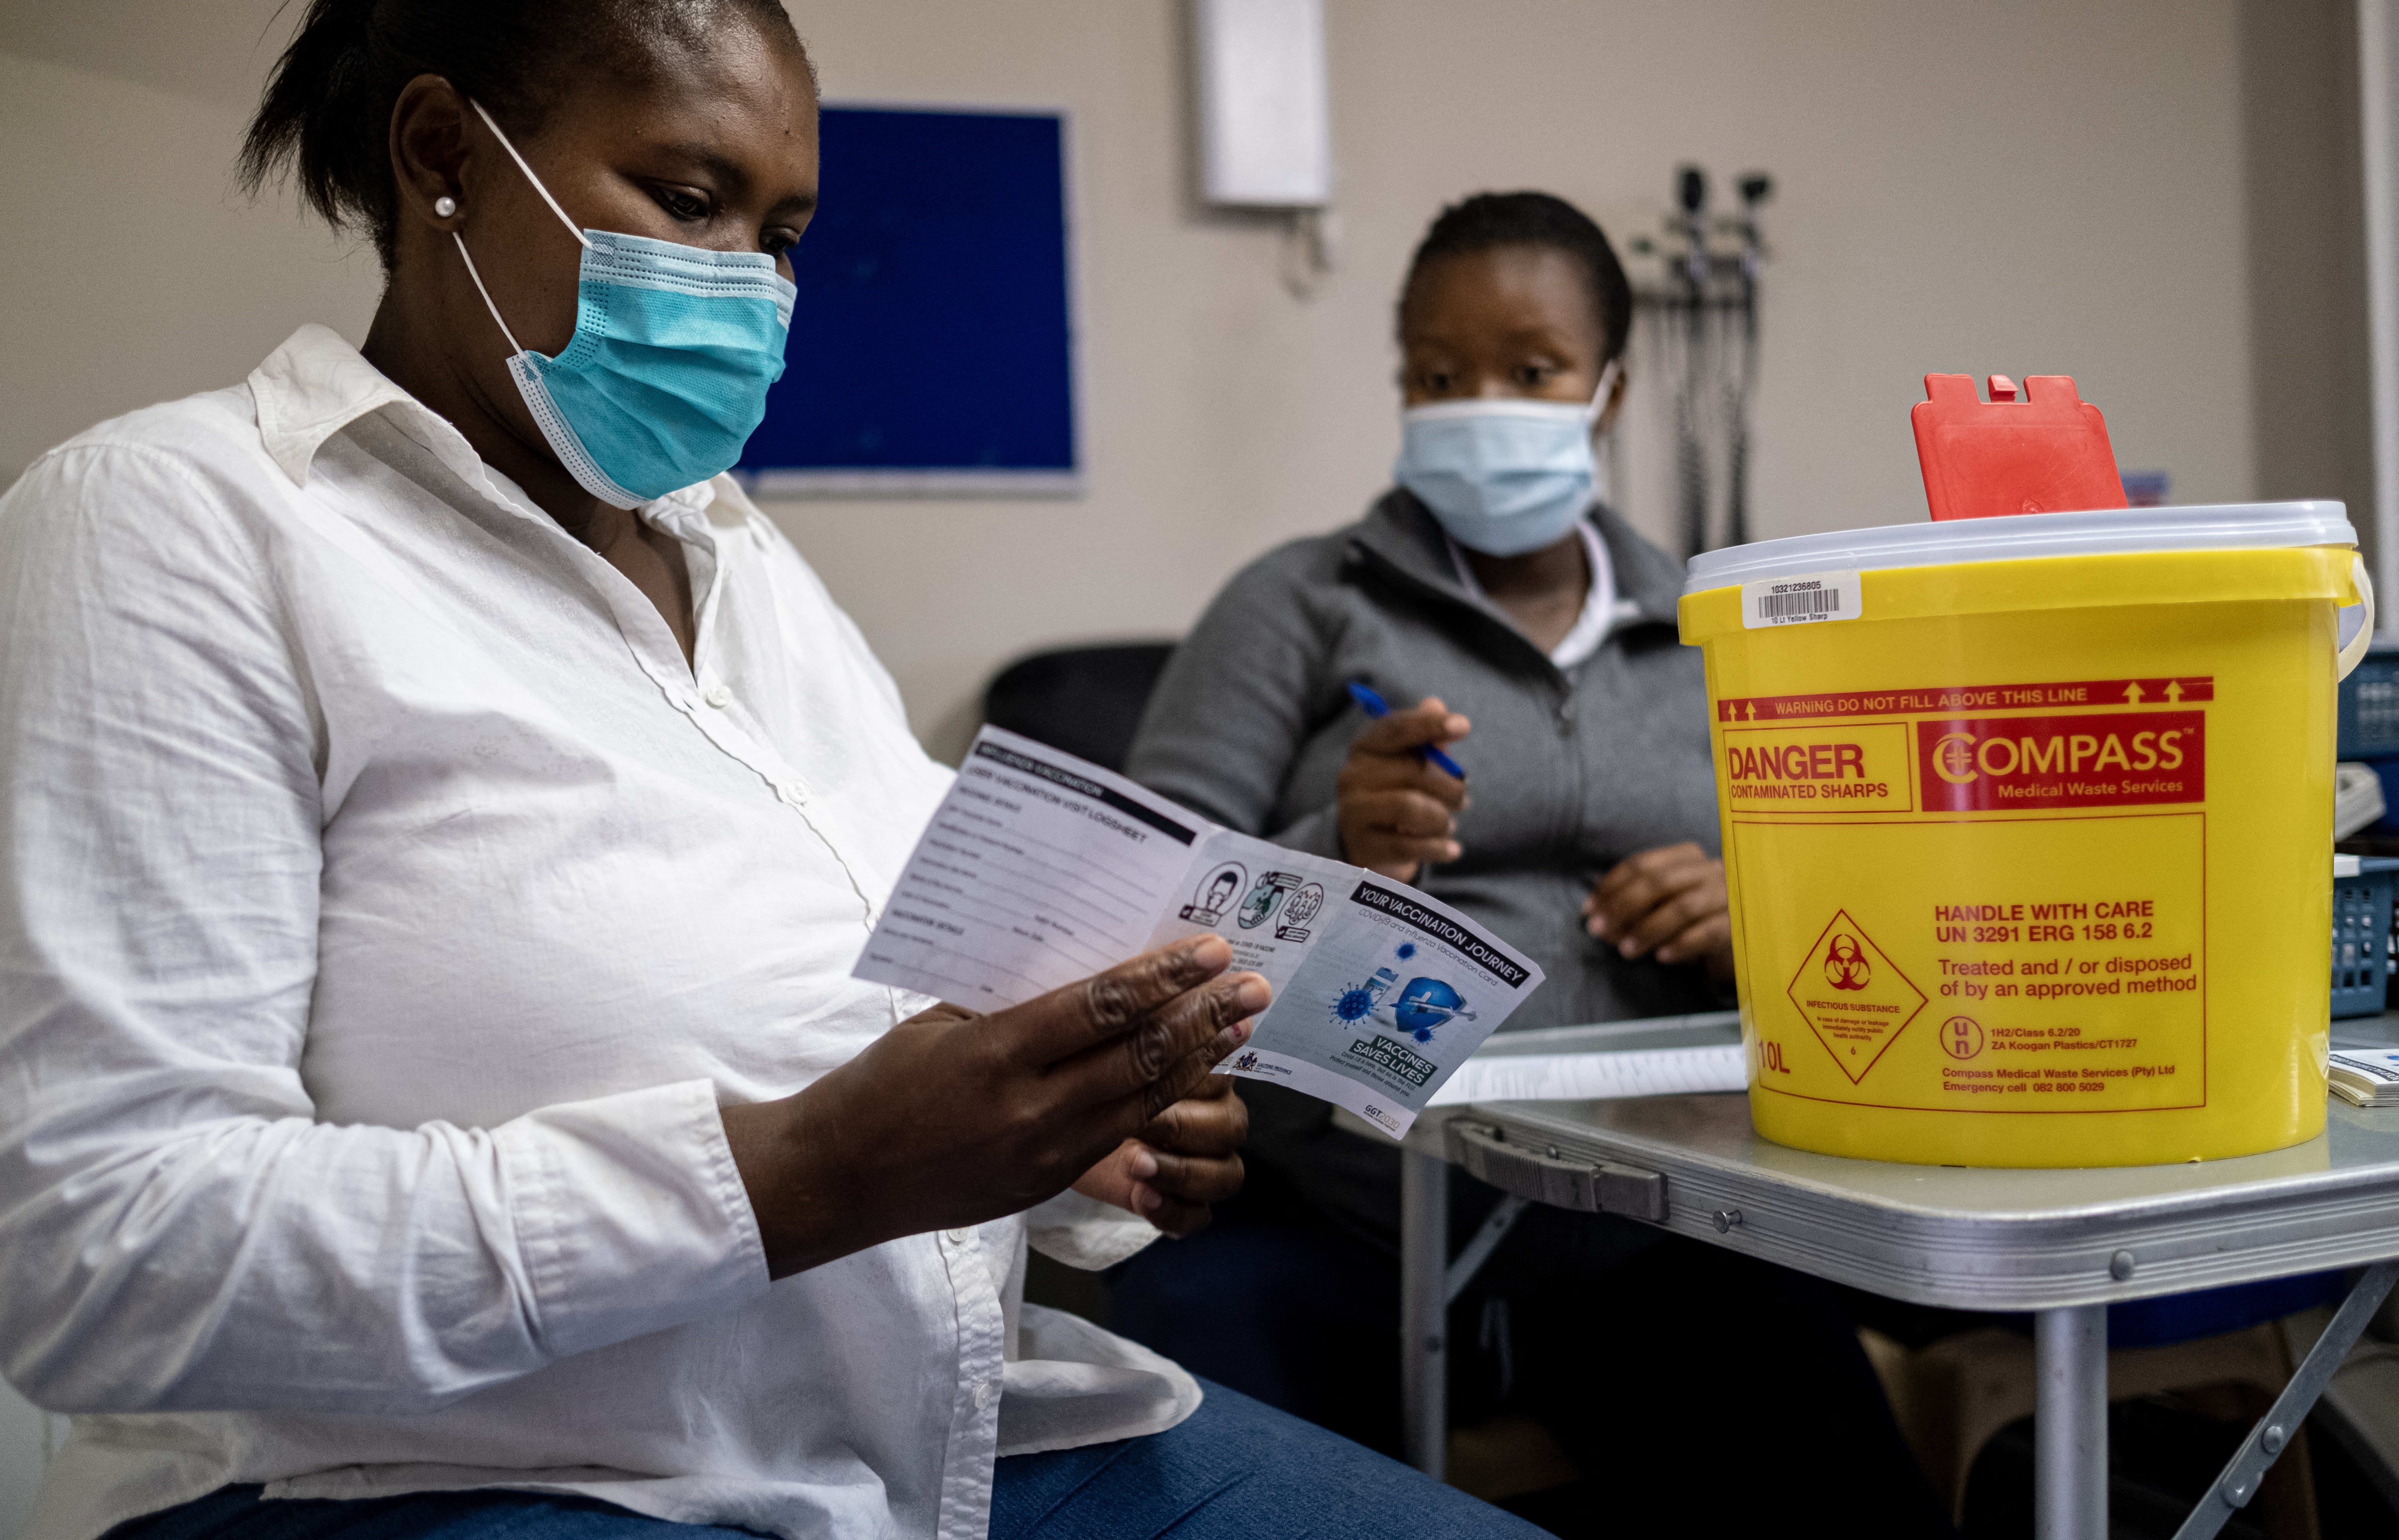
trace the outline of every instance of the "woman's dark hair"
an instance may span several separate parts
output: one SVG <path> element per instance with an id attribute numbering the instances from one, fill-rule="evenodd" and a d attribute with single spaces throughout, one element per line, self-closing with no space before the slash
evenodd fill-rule
<path id="1" fill-rule="evenodd" d="M 253 193 L 289 168 L 306 204 L 338 227 L 361 227 L 371 236 L 387 271 L 394 261 L 399 204 L 387 138 L 400 89 L 418 74 L 438 74 L 492 112 L 515 135 L 532 136 L 571 85 L 597 71 L 631 82 L 646 79 L 662 51 L 699 46 L 723 14 L 735 13 L 800 47 L 790 18 L 778 0 L 310 0 L 298 30 L 277 64 L 246 136 L 238 165 L 241 182 Z"/>
<path id="2" fill-rule="evenodd" d="M 1583 273 L 1603 334 L 1602 362 L 1621 355 L 1631 325 L 1632 293 L 1628 278 L 1607 237 L 1596 223 L 1565 200 L 1539 191 L 1476 194 L 1442 210 L 1415 251 L 1401 293 L 1400 313 L 1403 323 L 1407 296 L 1424 267 L 1440 259 L 1509 247 L 1530 247 L 1555 250 L 1570 258 Z"/>

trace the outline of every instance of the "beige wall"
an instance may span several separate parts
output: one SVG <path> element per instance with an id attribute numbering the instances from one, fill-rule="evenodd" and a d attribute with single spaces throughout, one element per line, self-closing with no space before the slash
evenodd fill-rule
<path id="1" fill-rule="evenodd" d="M 2346 500 L 2363 534 L 2371 515 L 2373 477 L 2360 101 L 2356 83 L 2357 8 L 2352 0 L 2242 0 L 2239 37 L 2243 70 L 2250 267 L 2258 277 L 2250 291 L 2258 496 L 2321 495 Z"/>
<path id="2" fill-rule="evenodd" d="M 299 219 L 287 201 L 253 206 L 233 188 L 230 169 L 243 122 L 239 109 L 69 65 L 0 50 L 0 207 L 20 211 L 0 228 L 0 474 L 10 479 L 39 451 L 102 418 L 154 401 L 236 383 L 302 320 L 321 319 L 355 340 L 362 337 L 378 285 L 371 254 L 346 254 L 345 245 Z"/>
<path id="3" fill-rule="evenodd" d="M 1992 1 L 1937 7 L 1912 0 L 1327 0 L 1347 262 L 1310 302 L 1281 288 L 1274 223 L 1200 211 L 1188 198 L 1181 7 L 1172 0 L 791 0 L 834 100 L 1058 107 L 1069 111 L 1088 494 L 1078 502 L 788 503 L 774 509 L 892 666 L 921 730 L 950 728 L 996 663 L 1032 646 L 1183 628 L 1229 571 L 1274 542 L 1347 521 L 1380 486 L 1395 441 L 1389 305 L 1410 243 L 1440 202 L 1482 186 L 1544 185 L 1585 203 L 1624 235 L 1661 211 L 1672 166 L 1695 158 L 1722 175 L 1758 165 L 1777 175 L 1754 500 L 1762 534 L 1918 518 L 1922 503 L 1904 417 L 1926 371 L 2070 372 L 2107 412 L 2123 466 L 2170 469 L 2178 501 L 2247 497 L 2257 479 L 2248 211 L 2235 0 Z M 0 15 L 0 475 L 101 414 L 238 376 L 297 320 L 323 317 L 356 337 L 373 302 L 373 265 L 306 230 L 281 206 L 250 209 L 230 195 L 226 168 L 241 115 L 272 53 L 274 0 L 52 0 Z M 1628 425 L 1631 511 L 1661 533 L 1671 513 L 1654 410 Z"/>

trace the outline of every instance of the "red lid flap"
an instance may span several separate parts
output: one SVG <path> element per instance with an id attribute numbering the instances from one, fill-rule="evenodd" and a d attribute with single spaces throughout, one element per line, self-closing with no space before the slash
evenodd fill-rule
<path id="1" fill-rule="evenodd" d="M 1930 374 L 1925 377 L 1927 399 L 1914 406 L 1911 416 L 1931 515 L 1936 520 L 2047 512 L 2124 507 L 2126 501 L 2101 412 L 2080 399 L 2070 376 L 2026 376 L 2022 400 L 2010 400 L 2005 376 L 1991 377 L 1996 400 L 1983 402 L 1967 374 Z"/>

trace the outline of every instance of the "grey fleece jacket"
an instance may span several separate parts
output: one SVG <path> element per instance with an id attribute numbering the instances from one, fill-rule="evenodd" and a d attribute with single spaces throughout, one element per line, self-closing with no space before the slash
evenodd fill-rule
<path id="1" fill-rule="evenodd" d="M 1507 1032 L 1715 1008 L 1724 1002 L 1701 967 L 1627 960 L 1584 933 L 1579 907 L 1597 878 L 1626 855 L 1687 840 L 1719 851 L 1702 658 L 1676 640 L 1680 566 L 1601 506 L 1590 513 L 1610 556 L 1619 595 L 1634 608 L 1593 655 L 1564 673 L 1493 604 L 1461 587 L 1434 519 L 1412 494 L 1392 490 L 1357 525 L 1283 546 L 1249 565 L 1227 586 L 1172 658 L 1149 704 L 1127 764 L 1131 777 L 1221 824 L 1324 856 L 1340 857 L 1335 782 L 1364 718 L 1345 685 L 1362 678 L 1398 708 L 1433 695 L 1472 720 L 1472 733 L 1450 750 L 1468 771 L 1471 804 L 1457 819 L 1462 857 L 1419 879 L 1426 890 L 1494 929 L 1540 964 L 1548 979 L 1504 1026 Z M 1275 1165 L 1303 1158 L 1278 1126 L 1322 1124 L 1322 1103 L 1286 1107 L 1245 1083 L 1254 1114 L 1253 1155 Z M 1353 1191 L 1333 1204 L 1381 1230 L 1383 1202 Z"/>

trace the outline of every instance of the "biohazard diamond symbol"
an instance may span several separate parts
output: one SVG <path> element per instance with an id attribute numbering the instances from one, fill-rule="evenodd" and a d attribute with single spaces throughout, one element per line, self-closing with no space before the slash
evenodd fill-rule
<path id="1" fill-rule="evenodd" d="M 1786 993 L 1851 1083 L 1860 1083 L 1890 1046 L 1923 1008 L 1928 1000 L 1845 911 L 1837 911 L 1792 979 Z"/>

